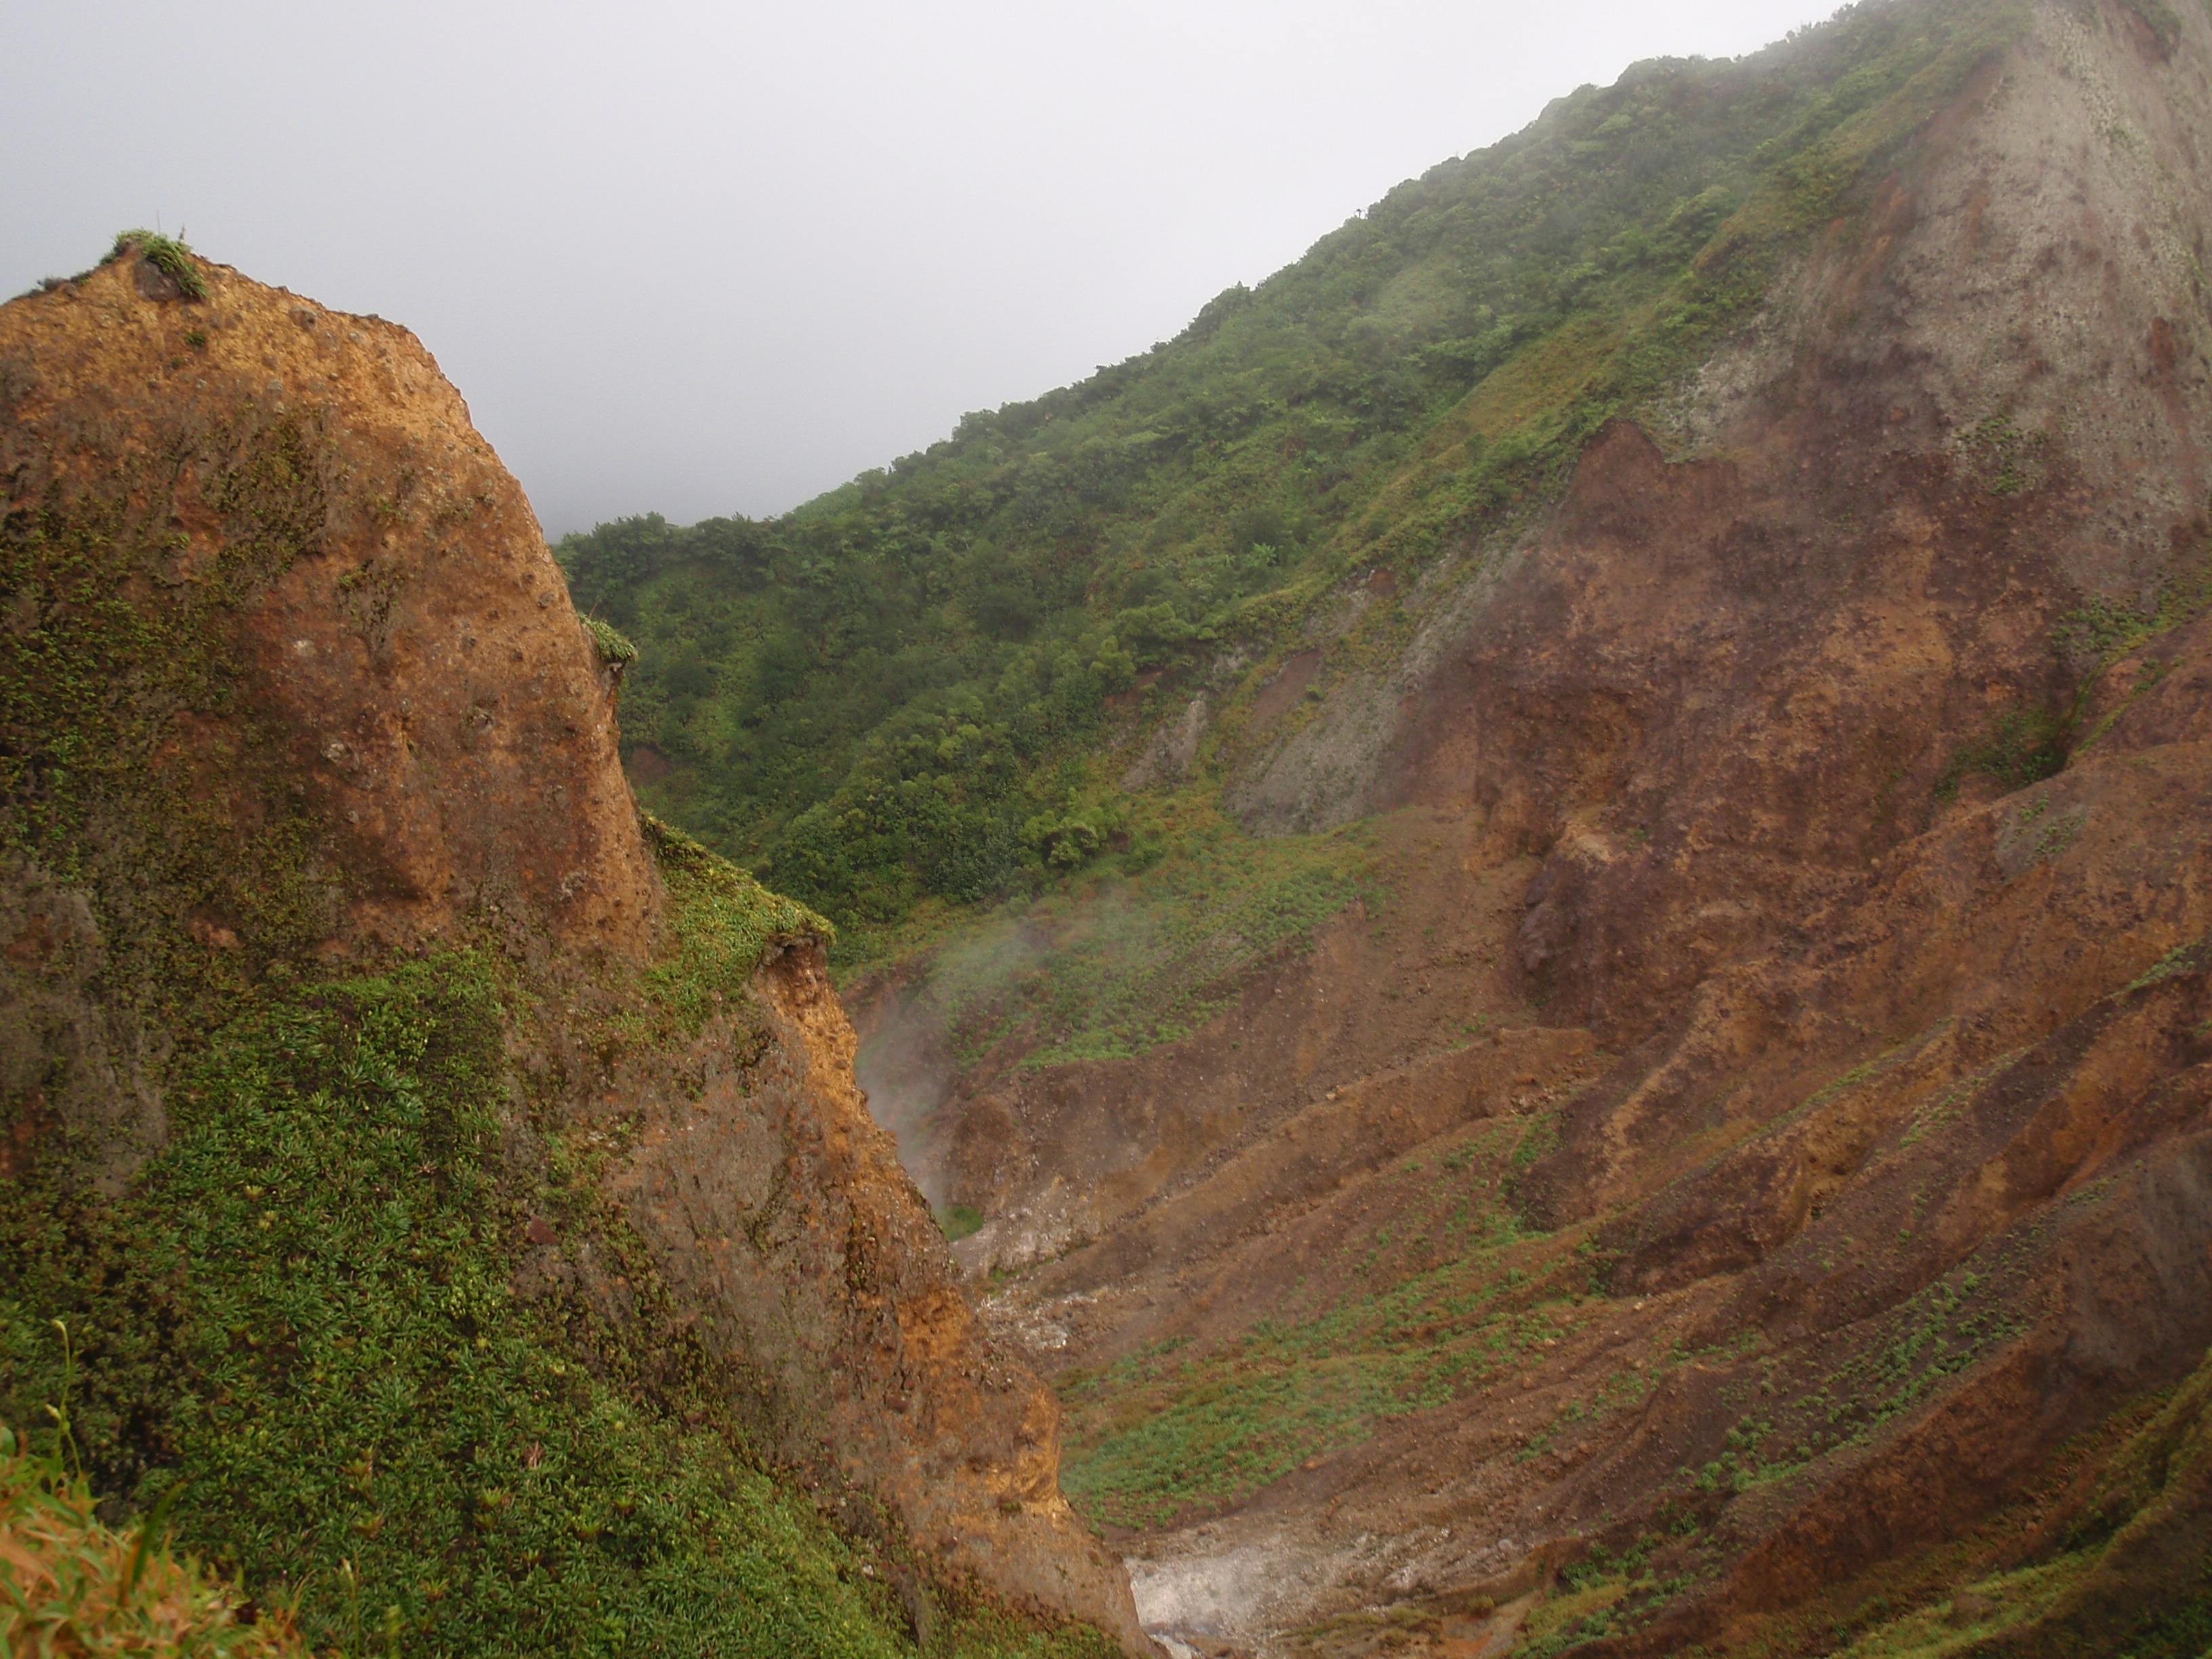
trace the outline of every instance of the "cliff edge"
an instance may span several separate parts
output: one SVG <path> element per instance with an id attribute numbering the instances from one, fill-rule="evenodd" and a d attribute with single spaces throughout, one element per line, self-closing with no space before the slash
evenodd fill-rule
<path id="1" fill-rule="evenodd" d="M 1123 1575 L 1060 1498 L 1054 1398 L 981 1331 L 940 1237 L 852 1081 L 853 1036 L 821 970 L 826 924 L 637 812 L 617 759 L 613 708 L 628 647 L 576 615 L 529 507 L 420 343 L 393 324 L 339 314 L 142 235 L 91 271 L 0 308 L 0 1411 L 16 1425 L 55 1424 L 118 1511 L 173 1498 L 180 1538 L 324 1639 L 357 1643 L 367 1596 L 390 1634 L 478 1652 L 586 1646 L 881 1651 L 1038 1640 L 1146 1653 Z"/>

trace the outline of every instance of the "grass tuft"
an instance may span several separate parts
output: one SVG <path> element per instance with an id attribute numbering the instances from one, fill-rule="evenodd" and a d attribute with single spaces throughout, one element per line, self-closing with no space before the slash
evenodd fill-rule
<path id="1" fill-rule="evenodd" d="M 241 1620 L 240 1597 L 199 1564 L 170 1550 L 156 1517 L 118 1531 L 98 1520 L 93 1492 L 53 1455 L 33 1455 L 10 1429 L 0 1425 L 0 1650 L 11 1655 L 130 1655 L 137 1659 L 291 1659 L 306 1652 L 280 1610 L 268 1610 L 250 1624 Z"/>
<path id="2" fill-rule="evenodd" d="M 139 228 L 119 233 L 107 258 L 111 260 L 122 258 L 135 246 L 147 261 L 172 279 L 184 296 L 196 301 L 206 297 L 206 283 L 196 264 L 192 252 L 181 236 L 171 238 L 153 231 Z"/>

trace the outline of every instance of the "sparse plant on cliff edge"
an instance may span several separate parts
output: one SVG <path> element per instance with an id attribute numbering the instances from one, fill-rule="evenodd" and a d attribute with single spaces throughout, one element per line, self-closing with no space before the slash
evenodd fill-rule
<path id="1" fill-rule="evenodd" d="M 636 660 L 638 654 L 637 647 L 610 623 L 593 616 L 583 618 L 585 629 L 591 635 L 601 661 L 619 671 Z"/>
<path id="2" fill-rule="evenodd" d="M 134 245 L 146 260 L 173 281 L 185 297 L 196 300 L 206 297 L 205 282 L 198 269 L 181 228 L 179 237 L 172 239 L 157 232 L 139 228 L 119 233 L 109 256 L 111 259 L 122 258 Z"/>

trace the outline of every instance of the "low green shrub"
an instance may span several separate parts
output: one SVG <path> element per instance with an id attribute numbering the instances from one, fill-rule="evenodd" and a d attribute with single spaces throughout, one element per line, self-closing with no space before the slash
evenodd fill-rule
<path id="1" fill-rule="evenodd" d="M 584 626 L 592 637 L 600 661 L 620 669 L 635 661 L 639 654 L 636 646 L 610 623 L 593 616 L 584 618 Z"/>
<path id="2" fill-rule="evenodd" d="M 181 228 L 178 238 L 172 238 L 141 228 L 118 234 L 109 255 L 109 260 L 122 258 L 135 246 L 148 262 L 172 279 L 184 296 L 196 300 L 206 297 L 206 284 L 188 245 L 183 240 Z"/>

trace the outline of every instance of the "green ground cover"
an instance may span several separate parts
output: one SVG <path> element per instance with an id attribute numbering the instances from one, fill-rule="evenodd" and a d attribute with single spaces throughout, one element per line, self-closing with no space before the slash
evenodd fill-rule
<path id="1" fill-rule="evenodd" d="M 1523 1128 L 1509 1123 L 1481 1130 L 1431 1164 L 1417 1160 L 1392 1172 L 1392 1218 L 1352 1232 L 1283 1299 L 1281 1308 L 1230 1340 L 1194 1357 L 1174 1340 L 1095 1370 L 1071 1370 L 1059 1382 L 1068 1418 L 1062 1483 L 1077 1506 L 1095 1520 L 1133 1528 L 1164 1526 L 1180 1516 L 1234 1504 L 1307 1461 L 1370 1439 L 1381 1422 L 1443 1403 L 1495 1382 L 1587 1315 L 1581 1273 L 1545 1236 L 1528 1231 L 1501 1199 L 1499 1185 Z"/>
<path id="2" fill-rule="evenodd" d="M 651 1265 L 592 1194 L 590 1171 L 523 1157 L 507 1115 L 528 1094 L 508 1055 L 530 999 L 503 958 L 466 951 L 265 998 L 177 1060 L 170 1075 L 168 1142 L 116 1199 L 86 1190 L 60 1155 L 0 1191 L 0 1418 L 23 1426 L 40 1455 L 65 1458 L 124 1510 L 166 1512 L 179 1540 L 262 1605 L 284 1608 L 317 1650 L 469 1654 L 895 1655 L 917 1650 L 887 1547 L 854 1543 L 754 1455 L 708 1359 L 679 1324 L 659 1317 Z M 650 1042 L 692 1021 L 716 988 L 741 986 L 768 939 L 807 917 L 678 838 L 663 838 L 680 944 L 619 1040 Z M 617 1326 L 579 1292 L 519 1297 L 514 1285 L 527 1213 L 544 1202 L 605 1234 L 597 1243 L 625 1267 L 644 1316 Z M 939 1606 L 930 1623 L 930 1653 L 1087 1655 L 1111 1650 L 1096 1632 L 1045 1632 L 980 1606 Z"/>
<path id="3" fill-rule="evenodd" d="M 928 960 L 925 999 L 963 1065 L 998 1049 L 1019 1052 L 1027 1066 L 1119 1058 L 1187 1036 L 1220 1012 L 1244 972 L 1279 951 L 1304 948 L 1316 928 L 1355 904 L 1386 905 L 1389 891 L 1375 875 L 1365 842 L 1356 834 L 1257 840 L 1200 805 L 1139 836 L 1132 856 L 1103 858 L 1067 881 L 985 906 L 925 914 L 900 931 L 870 931 L 865 942 L 875 950 L 921 947 Z M 926 928 L 933 920 L 943 931 L 933 939 Z"/>
<path id="4" fill-rule="evenodd" d="M 484 960 L 461 955 L 320 988 L 234 1023 L 179 1072 L 171 1143 L 120 1200 L 101 1204 L 13 1182 L 0 1211 L 0 1252 L 15 1270 L 0 1302 L 0 1401 L 37 1444 L 80 1458 L 98 1488 L 143 1507 L 167 1500 L 179 1540 L 264 1601 L 289 1607 L 315 1645 L 454 1653 L 891 1654 L 914 1651 L 905 1614 L 866 1554 L 755 1463 L 704 1384 L 673 1395 L 584 1356 L 625 1353 L 623 1333 L 576 1328 L 593 1317 L 581 1305 L 518 1300 L 510 1283 L 523 1213 L 501 1170 L 499 1108 L 507 1091 L 501 982 Z M 939 1645 L 947 1651 L 1024 1650 L 1031 1632 L 953 1621 Z M 1084 1639 L 1061 1637 L 1048 1650 L 1087 1652 Z"/>

